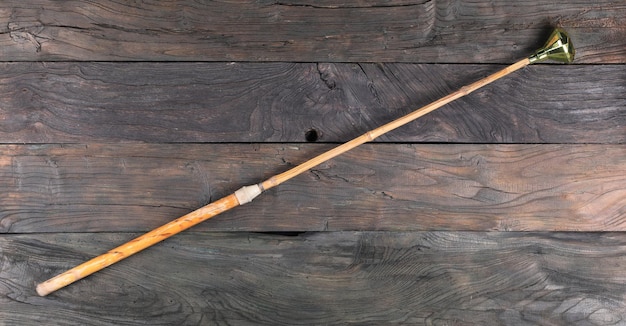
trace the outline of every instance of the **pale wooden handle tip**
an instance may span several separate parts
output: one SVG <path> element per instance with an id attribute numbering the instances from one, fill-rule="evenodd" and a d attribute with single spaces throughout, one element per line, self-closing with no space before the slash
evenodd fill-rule
<path id="1" fill-rule="evenodd" d="M 41 283 L 36 286 L 36 291 L 39 296 L 46 296 L 52 292 L 53 292 L 57 289 L 54 289 L 54 286 L 50 286 L 53 285 L 48 283 L 49 282 L 43 282 L 45 283 Z"/>
<path id="2" fill-rule="evenodd" d="M 70 271 L 64 273 L 56 276 L 48 280 L 37 285 L 36 292 L 41 296 L 45 296 L 62 288 L 76 281 L 83 277 L 76 277 L 74 272 Z"/>

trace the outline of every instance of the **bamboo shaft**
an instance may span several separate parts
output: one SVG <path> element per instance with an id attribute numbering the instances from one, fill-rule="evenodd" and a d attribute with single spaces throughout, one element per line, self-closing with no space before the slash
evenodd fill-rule
<path id="1" fill-rule="evenodd" d="M 346 152 L 360 145 L 373 140 L 388 132 L 417 119 L 439 108 L 488 84 L 530 64 L 529 58 L 525 58 L 501 70 L 471 84 L 467 85 L 456 91 L 421 108 L 362 135 L 315 157 L 287 171 L 272 177 L 261 183 L 261 189 L 266 190 L 276 186 L 322 163 Z"/>
<path id="2" fill-rule="evenodd" d="M 311 159 L 287 171 L 274 176 L 257 185 L 246 187 L 251 189 L 241 190 L 179 218 L 105 253 L 71 269 L 42 283 L 37 286 L 37 293 L 42 296 L 46 295 L 98 271 L 161 241 L 225 211 L 250 201 L 263 191 L 276 186 L 322 163 L 408 123 L 480 88 L 490 83 L 530 64 L 529 58 L 525 58 L 497 72 L 458 90 L 417 110 L 377 128 Z"/>

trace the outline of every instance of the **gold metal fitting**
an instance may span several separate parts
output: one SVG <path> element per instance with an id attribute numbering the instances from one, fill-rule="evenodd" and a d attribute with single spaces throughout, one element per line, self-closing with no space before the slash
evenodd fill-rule
<path id="1" fill-rule="evenodd" d="M 573 62 L 575 54 L 575 50 L 570 38 L 564 30 L 557 28 L 552 33 L 544 46 L 529 57 L 530 63 L 540 62 L 546 60 L 551 60 L 569 63 Z"/>

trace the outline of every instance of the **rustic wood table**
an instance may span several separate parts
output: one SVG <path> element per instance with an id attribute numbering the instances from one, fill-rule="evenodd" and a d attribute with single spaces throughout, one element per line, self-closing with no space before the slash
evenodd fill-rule
<path id="1" fill-rule="evenodd" d="M 0 325 L 242 325 L 408 324 L 423 325 L 617 325 L 626 323 L 626 30 L 626 5 L 619 1 L 426 1 L 401 0 L 321 1 L 204 1 L 152 2 L 6 1 L 0 7 Z M 34 285 L 247 184 L 259 182 L 529 55 L 542 44 L 554 25 L 567 29 L 578 52 L 573 65 L 545 64 L 532 65 L 391 133 L 321 165 L 268 192 L 251 203 L 228 212 L 46 297 L 37 296 Z"/>

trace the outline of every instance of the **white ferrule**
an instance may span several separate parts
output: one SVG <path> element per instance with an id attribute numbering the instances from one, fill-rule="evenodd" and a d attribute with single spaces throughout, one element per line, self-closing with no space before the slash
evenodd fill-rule
<path id="1" fill-rule="evenodd" d="M 235 195 L 240 205 L 242 205 L 250 202 L 259 195 L 260 195 L 262 191 L 260 187 L 260 186 L 255 184 L 250 186 L 245 186 L 235 192 Z"/>

